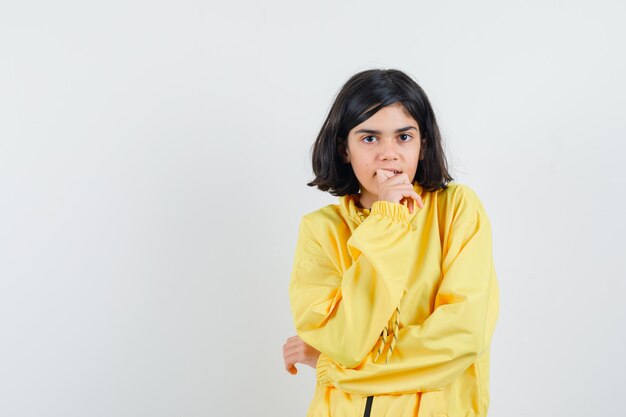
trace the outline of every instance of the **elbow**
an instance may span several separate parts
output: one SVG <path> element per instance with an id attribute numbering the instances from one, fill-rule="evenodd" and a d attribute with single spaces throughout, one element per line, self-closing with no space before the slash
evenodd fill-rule
<path id="1" fill-rule="evenodd" d="M 343 345 L 343 347 L 337 351 L 334 359 L 336 363 L 340 365 L 346 369 L 353 369 L 362 364 L 366 357 L 369 351 L 364 350 L 355 348 L 356 346 L 360 346 L 363 344 L 354 343 L 350 343 L 348 338 L 347 342 L 349 343 Z"/>
<path id="2" fill-rule="evenodd" d="M 467 352 L 468 356 L 473 359 L 477 359 L 480 355 L 481 356 L 485 347 L 484 338 L 480 332 L 474 335 L 472 342 L 468 347 L 468 351 Z"/>
<path id="3" fill-rule="evenodd" d="M 477 344 L 468 344 L 459 349 L 448 351 L 449 355 L 450 361 L 458 364 L 462 364 L 463 368 L 469 367 L 472 363 L 476 362 L 482 353 L 482 348 L 480 344 L 476 343 Z"/>
<path id="4" fill-rule="evenodd" d="M 356 357 L 355 356 L 342 354 L 343 355 L 338 355 L 337 359 L 334 361 L 337 363 L 341 366 L 346 369 L 350 369 L 355 368 L 362 362 L 362 359 L 356 359 Z"/>
<path id="5" fill-rule="evenodd" d="M 457 338 L 455 345 L 450 347 L 448 353 L 451 358 L 463 358 L 463 361 L 472 362 L 482 354 L 484 348 L 483 337 L 479 332 L 469 332 L 465 334 L 463 338 Z"/>

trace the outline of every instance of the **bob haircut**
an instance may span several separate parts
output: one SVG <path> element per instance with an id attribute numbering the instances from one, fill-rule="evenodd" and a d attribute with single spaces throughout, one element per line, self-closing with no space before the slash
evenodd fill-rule
<path id="1" fill-rule="evenodd" d="M 395 103 L 401 103 L 405 110 L 417 121 L 420 132 L 421 145 L 420 158 L 415 176 L 411 183 L 417 181 L 427 192 L 447 188 L 447 183 L 453 180 L 448 171 L 446 159 L 442 147 L 442 140 L 433 110 L 425 92 L 415 81 L 401 71 L 394 69 L 373 69 L 360 72 L 352 76 L 340 90 L 318 135 L 312 149 L 312 163 L 315 179 L 307 184 L 336 196 L 342 196 L 348 194 L 357 194 L 360 190 L 360 185 L 350 164 L 343 161 L 341 155 L 346 146 L 349 132 L 356 126 L 368 119 L 382 108 Z"/>

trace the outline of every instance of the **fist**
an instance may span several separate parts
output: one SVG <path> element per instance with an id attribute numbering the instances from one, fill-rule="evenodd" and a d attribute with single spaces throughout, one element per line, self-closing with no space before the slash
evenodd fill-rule
<path id="1" fill-rule="evenodd" d="M 297 369 L 295 366 L 296 363 L 302 363 L 310 366 L 315 369 L 316 367 L 320 352 L 315 349 L 304 342 L 298 335 L 288 338 L 283 347 L 283 356 L 285 369 L 293 375 L 297 374 Z"/>
<path id="2" fill-rule="evenodd" d="M 406 203 L 410 213 L 414 211 L 416 205 L 423 209 L 423 202 L 420 196 L 415 191 L 406 173 L 395 174 L 391 171 L 378 169 L 376 176 L 378 184 L 378 201 L 387 201 L 402 204 Z"/>

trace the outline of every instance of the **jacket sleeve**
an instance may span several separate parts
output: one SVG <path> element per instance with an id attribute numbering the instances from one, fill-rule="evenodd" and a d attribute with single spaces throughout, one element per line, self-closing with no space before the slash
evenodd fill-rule
<path id="1" fill-rule="evenodd" d="M 489 348 L 498 313 L 498 288 L 492 254 L 492 240 L 490 223 L 482 206 L 477 199 L 472 202 L 465 202 L 464 212 L 453 222 L 449 236 L 444 245 L 442 256 L 442 280 L 436 295 L 433 313 L 419 325 L 410 325 L 400 328 L 394 351 L 388 363 L 373 363 L 372 354 L 356 369 L 347 369 L 323 353 L 319 357 L 316 370 L 318 381 L 323 385 L 333 386 L 345 392 L 366 395 L 421 392 L 439 389 L 450 383 L 469 367 L 484 350 Z"/>
<path id="2" fill-rule="evenodd" d="M 334 360 L 341 367 L 348 369 L 360 364 L 372 348 L 404 293 L 407 280 L 411 236 L 413 228 L 408 219 L 408 209 L 405 205 L 384 201 L 373 202 L 370 214 L 352 233 L 347 242 L 347 250 L 352 261 L 351 265 L 342 274 L 339 249 L 336 242 L 342 240 L 334 237 L 325 219 L 308 215 L 301 220 L 289 290 L 291 308 L 297 334 L 303 341 Z"/>

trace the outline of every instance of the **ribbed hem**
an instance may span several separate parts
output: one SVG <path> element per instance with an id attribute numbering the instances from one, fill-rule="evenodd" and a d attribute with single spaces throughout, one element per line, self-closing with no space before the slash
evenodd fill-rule
<path id="1" fill-rule="evenodd" d="M 332 386 L 332 381 L 328 373 L 328 367 L 332 359 L 324 354 L 320 354 L 316 367 L 316 374 L 318 382 L 322 385 L 328 386 Z"/>
<path id="2" fill-rule="evenodd" d="M 408 207 L 402 204 L 387 201 L 383 200 L 378 200 L 373 203 L 371 209 L 370 215 L 388 216 L 389 217 L 396 221 L 405 223 L 409 222 L 409 212 Z"/>

